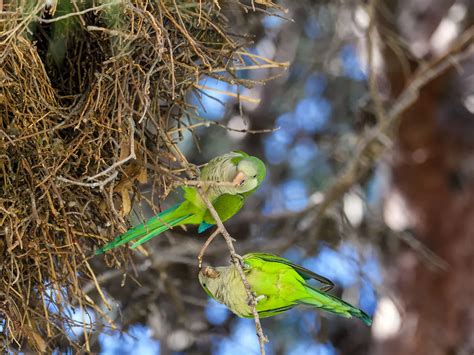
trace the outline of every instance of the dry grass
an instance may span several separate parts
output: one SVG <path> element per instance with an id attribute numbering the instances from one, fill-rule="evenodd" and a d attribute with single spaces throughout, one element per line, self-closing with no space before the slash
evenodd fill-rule
<path id="1" fill-rule="evenodd" d="M 68 335 L 67 329 L 75 324 L 70 312 L 73 307 L 87 319 L 86 313 L 93 312 L 97 318 L 108 319 L 102 308 L 83 292 L 83 285 L 92 281 L 106 306 L 107 300 L 95 278 L 90 262 L 91 251 L 127 228 L 124 218 L 130 211 L 132 204 L 141 198 L 137 187 L 147 181 L 156 195 L 165 195 L 184 174 L 193 177 L 193 169 L 175 145 L 184 129 L 191 129 L 196 122 L 190 119 L 196 109 L 187 104 L 186 97 L 192 89 L 199 95 L 199 79 L 205 75 L 247 86 L 254 84 L 234 77 L 239 68 L 244 68 L 243 56 L 252 59 L 243 49 L 246 42 L 228 34 L 228 23 L 217 1 L 188 1 L 180 0 L 149 2 L 133 0 L 121 2 L 59 2 L 57 9 L 46 9 L 44 2 L 21 2 L 4 6 L 0 18 L 0 242 L 0 347 L 49 352 L 60 346 L 70 346 L 77 350 L 89 350 L 90 325 L 80 323 L 85 333 L 79 342 Z M 128 263 L 128 254 L 118 251 L 107 256 L 109 267 L 118 267 Z M 226 2 L 225 7 L 242 14 L 252 9 L 252 3 L 244 5 L 235 0 Z M 259 58 L 251 68 L 279 66 L 273 62 Z M 275 6 L 264 1 L 266 7 L 259 11 Z"/>

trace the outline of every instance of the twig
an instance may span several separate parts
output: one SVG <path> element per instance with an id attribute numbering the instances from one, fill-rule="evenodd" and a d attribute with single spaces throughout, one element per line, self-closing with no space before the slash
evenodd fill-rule
<path id="1" fill-rule="evenodd" d="M 395 235 L 404 242 L 422 257 L 426 262 L 429 266 L 433 266 L 443 271 L 447 271 L 451 266 L 443 259 L 439 256 L 413 235 L 409 232 L 402 232 Z"/>
<path id="2" fill-rule="evenodd" d="M 280 127 L 271 128 L 254 130 L 245 128 L 243 129 L 233 128 L 215 121 L 206 120 L 206 121 L 197 123 L 192 125 L 171 129 L 168 134 L 173 134 L 181 131 L 190 130 L 194 129 L 198 127 L 205 126 L 203 127 L 217 126 L 226 130 L 229 131 L 241 133 L 254 134 L 271 133 L 279 130 Z"/>
<path id="3" fill-rule="evenodd" d="M 237 254 L 233 244 L 233 240 L 229 233 L 226 229 L 217 212 L 207 197 L 202 188 L 198 186 L 197 189 L 201 197 L 207 206 L 216 223 L 219 232 L 224 238 L 230 253 L 232 262 L 235 266 L 245 287 L 249 301 L 249 305 L 251 308 L 255 323 L 256 330 L 259 341 L 261 355 L 265 355 L 265 342 L 268 342 L 268 338 L 264 335 L 259 316 L 256 307 L 257 302 L 243 270 L 242 263 L 242 257 Z"/>
<path id="4" fill-rule="evenodd" d="M 128 40 L 134 40 L 138 38 L 138 36 L 135 36 L 129 33 L 126 33 L 118 30 L 114 30 L 102 27 L 94 26 L 90 25 L 85 28 L 89 31 L 97 31 L 106 33 L 112 36 L 119 36 L 124 38 Z"/>
<path id="5" fill-rule="evenodd" d="M 136 159 L 135 146 L 134 136 L 135 132 L 135 125 L 132 117 L 130 115 L 129 117 L 130 133 L 129 137 L 130 141 L 130 154 L 125 158 L 113 164 L 109 167 L 101 172 L 91 177 L 87 177 L 87 180 L 94 180 L 101 176 L 102 176 L 122 165 L 130 160 L 132 160 Z"/>
<path id="6" fill-rule="evenodd" d="M 202 247 L 199 253 L 198 258 L 198 266 L 200 270 L 202 267 L 202 261 L 205 253 L 207 249 L 212 242 L 215 238 L 217 236 L 221 233 L 220 232 L 219 228 L 217 229 L 216 229 L 206 241 Z"/>
<path id="7" fill-rule="evenodd" d="M 234 71 L 253 70 L 266 69 L 281 68 L 281 67 L 285 68 L 289 66 L 289 62 L 283 62 L 285 63 L 265 64 L 247 65 L 237 66 L 226 68 L 221 67 L 211 70 L 211 73 L 225 72 L 230 71 Z"/>
<path id="8" fill-rule="evenodd" d="M 226 95 L 232 97 L 238 98 L 239 100 L 257 104 L 259 104 L 261 100 L 250 97 L 249 96 L 241 95 L 231 92 L 201 85 L 199 84 L 194 84 L 193 86 L 198 89 L 210 91 Z"/>
<path id="9" fill-rule="evenodd" d="M 0 128 L 0 133 L 5 136 L 5 137 L 11 144 L 15 145 L 15 142 L 10 138 L 8 134 L 1 129 Z"/>
<path id="10" fill-rule="evenodd" d="M 375 17 L 377 0 L 370 0 L 367 9 L 368 14 L 370 21 L 367 30 L 366 34 L 367 42 L 367 56 L 368 60 L 367 63 L 368 81 L 370 93 L 374 102 L 375 110 L 379 121 L 386 121 L 386 113 L 380 95 L 379 89 L 377 86 L 376 73 L 374 69 L 373 61 L 374 57 L 374 39 L 376 32 L 376 23 Z"/>
<path id="11" fill-rule="evenodd" d="M 177 185 L 194 186 L 199 188 L 200 187 L 206 188 L 211 187 L 236 187 L 236 184 L 232 182 L 220 182 L 212 181 L 198 180 L 194 180 L 178 179 L 180 180 L 176 182 Z"/>
<path id="12" fill-rule="evenodd" d="M 80 186 L 86 187 L 93 188 L 97 187 L 102 188 L 107 184 L 112 181 L 117 177 L 118 173 L 119 172 L 115 171 L 109 177 L 104 180 L 100 182 L 89 183 L 85 183 L 80 181 L 72 180 L 61 176 L 57 177 L 57 180 L 67 183 Z"/>
<path id="13" fill-rule="evenodd" d="M 44 23 L 51 23 L 66 19 L 67 18 L 75 16 L 79 16 L 85 14 L 89 12 L 97 11 L 102 9 L 105 8 L 120 4 L 120 3 L 121 2 L 117 1 L 116 2 L 112 1 L 112 2 L 85 9 L 81 11 L 76 12 L 72 12 L 67 14 L 50 19 L 46 19 L 39 17 L 37 17 L 37 21 Z"/>
<path id="14" fill-rule="evenodd" d="M 422 70 L 402 93 L 392 107 L 388 112 L 388 117 L 390 121 L 395 119 L 415 102 L 419 95 L 420 89 L 429 82 L 441 74 L 449 68 L 456 65 L 460 62 L 471 57 L 474 53 L 474 45 L 470 44 L 465 50 L 455 54 L 449 54 L 445 56 L 443 61 L 436 63 L 436 65 Z M 470 40 L 472 40 L 474 36 L 470 35 Z"/>

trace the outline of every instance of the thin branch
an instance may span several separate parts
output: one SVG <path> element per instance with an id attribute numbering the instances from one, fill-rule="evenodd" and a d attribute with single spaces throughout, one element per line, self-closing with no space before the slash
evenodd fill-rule
<path id="1" fill-rule="evenodd" d="M 260 350 L 261 355 L 265 355 L 265 342 L 268 342 L 268 338 L 264 335 L 259 316 L 256 307 L 257 302 L 243 270 L 242 257 L 237 254 L 233 244 L 233 240 L 229 233 L 226 229 L 217 212 L 202 189 L 199 185 L 197 188 L 201 197 L 207 206 L 216 223 L 219 232 L 224 238 L 231 256 L 232 263 L 234 264 L 238 272 L 245 287 L 249 301 L 249 305 L 251 308 L 255 323 L 257 335 L 259 340 Z"/>
<path id="2" fill-rule="evenodd" d="M 388 117 L 390 121 L 394 120 L 414 103 L 418 97 L 420 89 L 430 81 L 437 77 L 452 66 L 457 66 L 459 62 L 469 58 L 474 54 L 474 45 L 470 44 L 465 50 L 455 54 L 447 54 L 442 61 L 438 62 L 433 66 L 429 66 L 421 71 L 410 84 L 402 93 L 392 107 L 388 112 Z M 474 35 L 468 36 L 472 42 Z"/>
<path id="3" fill-rule="evenodd" d="M 178 179 L 180 180 L 176 182 L 176 185 L 181 185 L 199 187 L 205 188 L 212 187 L 234 187 L 234 189 L 237 185 L 235 183 L 231 182 L 218 182 L 214 181 L 198 180 L 194 180 Z"/>
<path id="4" fill-rule="evenodd" d="M 430 266 L 434 266 L 442 271 L 446 271 L 451 267 L 448 263 L 434 252 L 418 239 L 410 232 L 403 232 L 394 234 L 404 242 L 417 253 L 422 256 L 423 260 Z"/>
<path id="5" fill-rule="evenodd" d="M 61 176 L 57 177 L 57 180 L 70 184 L 86 187 L 93 188 L 97 187 L 102 188 L 107 184 L 112 181 L 117 177 L 118 173 L 116 170 L 114 173 L 104 180 L 100 182 L 89 183 L 85 183 L 80 181 L 68 179 L 64 177 Z"/>
<path id="6" fill-rule="evenodd" d="M 367 30 L 366 34 L 367 42 L 367 63 L 368 81 L 370 93 L 374 102 L 375 110 L 379 121 L 385 121 L 387 117 L 381 98 L 379 89 L 377 85 L 377 78 L 376 73 L 374 67 L 374 42 L 376 34 L 376 22 L 375 18 L 376 8 L 378 0 L 370 0 L 367 9 L 368 14 L 370 21 Z"/>
<path id="7" fill-rule="evenodd" d="M 134 40 L 138 38 L 138 36 L 132 35 L 130 33 L 126 33 L 121 31 L 109 29 L 107 28 L 90 25 L 86 27 L 87 30 L 91 32 L 93 31 L 97 31 L 106 33 L 112 36 L 119 36 L 124 38 L 128 40 Z"/>
<path id="8" fill-rule="evenodd" d="M 205 86 L 198 84 L 194 84 L 193 86 L 198 89 L 210 91 L 226 95 L 230 97 L 234 97 L 239 99 L 239 100 L 257 104 L 259 104 L 261 100 L 260 99 L 256 99 L 248 96 L 242 95 L 237 94 L 229 91 L 217 89 L 210 87 Z"/>
<path id="9" fill-rule="evenodd" d="M 197 123 L 192 125 L 171 129 L 168 134 L 173 134 L 179 132 L 187 130 L 191 130 L 201 126 L 208 127 L 213 126 L 217 126 L 226 130 L 229 131 L 241 133 L 254 134 L 271 133 L 279 130 L 280 127 L 271 128 L 254 130 L 245 128 L 243 129 L 233 128 L 215 121 L 206 120 L 206 121 Z"/>
<path id="10" fill-rule="evenodd" d="M 85 9 L 81 11 L 76 12 L 72 12 L 67 14 L 50 19 L 46 19 L 39 17 L 38 16 L 36 20 L 43 23 L 51 23 L 66 19 L 66 18 L 83 15 L 89 12 L 97 11 L 102 9 L 105 8 L 120 4 L 120 3 L 121 2 L 117 1 L 116 2 L 112 1 L 112 2 Z"/>
<path id="11" fill-rule="evenodd" d="M 130 154 L 125 158 L 113 164 L 109 167 L 101 172 L 91 177 L 87 177 L 87 180 L 94 180 L 101 176 L 105 175 L 106 174 L 120 166 L 124 164 L 130 160 L 132 160 L 136 159 L 135 146 L 134 136 L 135 132 L 135 124 L 132 117 L 130 115 L 129 117 L 130 133 L 129 137 L 130 141 Z"/>
<path id="12" fill-rule="evenodd" d="M 200 270 L 202 267 L 202 261 L 205 253 L 207 249 L 212 242 L 215 238 L 217 236 L 220 234 L 220 230 L 218 229 L 216 229 L 206 241 L 202 247 L 199 253 L 198 258 L 198 266 Z"/>

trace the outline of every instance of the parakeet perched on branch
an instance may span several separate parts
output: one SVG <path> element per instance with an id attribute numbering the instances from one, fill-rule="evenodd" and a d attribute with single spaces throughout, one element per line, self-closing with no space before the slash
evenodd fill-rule
<path id="1" fill-rule="evenodd" d="M 243 257 L 244 268 L 243 269 L 250 286 L 256 297 L 257 304 L 256 309 L 260 317 L 270 317 L 288 310 L 300 304 L 322 309 L 347 318 L 356 317 L 360 319 L 367 325 L 372 325 L 372 319 L 361 310 L 338 298 L 327 293 L 334 285 L 331 281 L 309 270 L 294 264 L 283 258 L 274 255 L 261 253 L 250 253 Z M 249 318 L 253 317 L 246 290 L 236 267 L 232 265 L 223 267 L 212 267 L 208 266 L 199 272 L 199 281 L 208 295 L 229 308 L 232 312 L 241 317 Z M 324 285 L 319 289 L 306 283 L 310 279 L 315 279 Z"/>
<path id="2" fill-rule="evenodd" d="M 240 151 L 235 151 L 212 159 L 201 171 L 199 180 L 204 182 L 202 188 L 213 205 L 222 221 L 226 221 L 239 211 L 242 207 L 246 198 L 255 191 L 265 178 L 266 168 L 263 162 L 259 159 Z M 216 223 L 196 187 L 183 186 L 184 194 L 184 201 L 158 214 L 142 224 L 121 235 L 97 251 L 96 254 L 100 254 L 106 251 L 129 242 L 134 241 L 131 248 L 135 248 L 148 240 L 173 227 L 181 225 L 199 225 L 198 233 L 202 233 Z"/>

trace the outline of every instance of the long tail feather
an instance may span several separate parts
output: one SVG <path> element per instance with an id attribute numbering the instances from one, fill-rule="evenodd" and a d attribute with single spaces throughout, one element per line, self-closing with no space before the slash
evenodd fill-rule
<path id="1" fill-rule="evenodd" d="M 174 226 L 181 224 L 188 218 L 193 215 L 187 211 L 184 205 L 186 202 L 176 205 L 158 214 L 151 218 L 146 222 L 131 229 L 119 236 L 95 252 L 96 255 L 101 254 L 107 251 L 137 239 L 140 238 L 131 248 L 135 248 L 139 245 Z"/>
<path id="2" fill-rule="evenodd" d="M 370 326 L 372 323 L 371 317 L 361 310 L 355 307 L 339 298 L 326 293 L 321 292 L 313 287 L 306 285 L 308 292 L 311 296 L 300 300 L 300 304 L 301 303 L 314 306 L 347 318 L 356 317 L 362 320 L 366 325 Z"/>
<path id="3" fill-rule="evenodd" d="M 191 216 L 192 216 L 192 214 L 188 214 L 181 217 L 179 217 L 162 226 L 158 228 L 153 230 L 146 234 L 133 244 L 131 247 L 133 249 L 137 248 L 138 246 L 142 244 L 170 228 L 180 224 L 185 220 Z"/>

